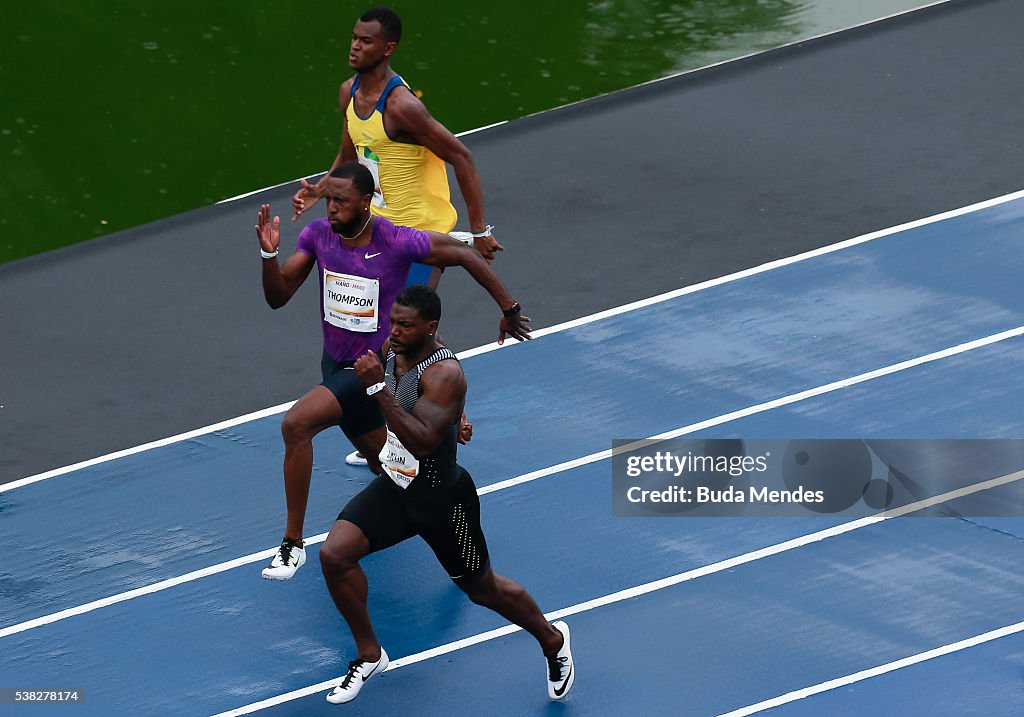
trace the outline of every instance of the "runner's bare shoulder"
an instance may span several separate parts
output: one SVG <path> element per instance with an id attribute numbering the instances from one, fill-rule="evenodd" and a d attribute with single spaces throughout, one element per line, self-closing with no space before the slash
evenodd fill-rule
<path id="1" fill-rule="evenodd" d="M 345 110 L 350 100 L 352 86 L 354 81 L 354 77 L 350 77 L 340 85 L 338 99 L 340 107 Z"/>

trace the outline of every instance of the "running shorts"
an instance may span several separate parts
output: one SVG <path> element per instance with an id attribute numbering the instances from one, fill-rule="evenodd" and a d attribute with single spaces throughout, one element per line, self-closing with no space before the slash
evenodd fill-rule
<path id="1" fill-rule="evenodd" d="M 416 487 L 415 482 L 407 489 L 398 488 L 387 476 L 378 476 L 348 502 L 337 518 L 348 521 L 360 528 L 369 540 L 371 553 L 383 550 L 416 535 L 424 539 L 452 580 L 458 583 L 471 582 L 482 575 L 489 566 L 489 556 L 480 521 L 480 508 L 476 487 L 470 475 L 460 466 L 455 466 L 459 474 L 453 483 L 435 489 L 424 486 L 410 494 Z"/>
<path id="2" fill-rule="evenodd" d="M 385 418 L 375 399 L 367 395 L 365 388 L 358 379 L 353 368 L 355 361 L 338 362 L 325 351 L 322 356 L 321 367 L 323 380 L 322 385 L 332 392 L 342 409 L 342 418 L 339 424 L 341 428 L 349 438 L 361 436 L 385 426 Z"/>

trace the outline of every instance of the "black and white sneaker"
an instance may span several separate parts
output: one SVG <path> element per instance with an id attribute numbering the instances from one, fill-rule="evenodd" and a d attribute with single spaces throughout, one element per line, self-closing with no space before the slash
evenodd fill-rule
<path id="1" fill-rule="evenodd" d="M 387 654 L 381 646 L 381 655 L 379 660 L 375 662 L 369 662 L 362 660 L 356 660 L 349 663 L 348 671 L 342 680 L 326 697 L 327 701 L 334 704 L 346 703 L 356 698 L 365 682 L 372 676 L 384 671 L 388 667 L 389 661 Z"/>
<path id="2" fill-rule="evenodd" d="M 560 700 L 566 697 L 574 683 L 575 675 L 574 662 L 571 654 L 569 629 L 565 621 L 556 621 L 551 625 L 563 635 L 564 643 L 562 647 L 555 655 L 546 656 L 548 671 L 548 689 L 549 697 L 553 700 Z"/>
<path id="3" fill-rule="evenodd" d="M 306 561 L 306 555 L 303 547 L 286 538 L 282 543 L 269 566 L 262 571 L 262 577 L 266 579 L 279 580 L 286 580 L 291 578 L 295 573 Z"/>

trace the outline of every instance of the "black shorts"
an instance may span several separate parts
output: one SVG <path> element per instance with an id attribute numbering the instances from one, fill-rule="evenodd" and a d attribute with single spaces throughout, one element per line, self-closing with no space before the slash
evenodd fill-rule
<path id="1" fill-rule="evenodd" d="M 341 428 L 349 438 L 360 436 L 383 427 L 385 423 L 385 418 L 375 399 L 367 395 L 364 387 L 357 377 L 353 368 L 355 361 L 338 362 L 325 351 L 322 356 L 321 368 L 323 380 L 322 385 L 332 392 L 342 409 L 342 418 L 339 424 Z"/>
<path id="2" fill-rule="evenodd" d="M 482 575 L 489 566 L 489 556 L 480 521 L 479 499 L 472 478 L 463 468 L 457 467 L 460 474 L 453 486 L 438 490 L 421 491 L 413 498 L 385 476 L 378 476 L 349 501 L 337 518 L 357 525 L 369 540 L 371 552 L 383 550 L 416 535 L 423 538 L 453 581 L 457 583 L 470 582 Z"/>

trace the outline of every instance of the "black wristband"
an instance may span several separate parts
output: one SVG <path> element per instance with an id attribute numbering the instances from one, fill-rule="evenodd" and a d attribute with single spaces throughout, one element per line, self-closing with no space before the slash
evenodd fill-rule
<path id="1" fill-rule="evenodd" d="M 519 302 L 515 302 L 509 309 L 502 311 L 504 317 L 510 318 L 520 313 L 521 309 Z"/>

